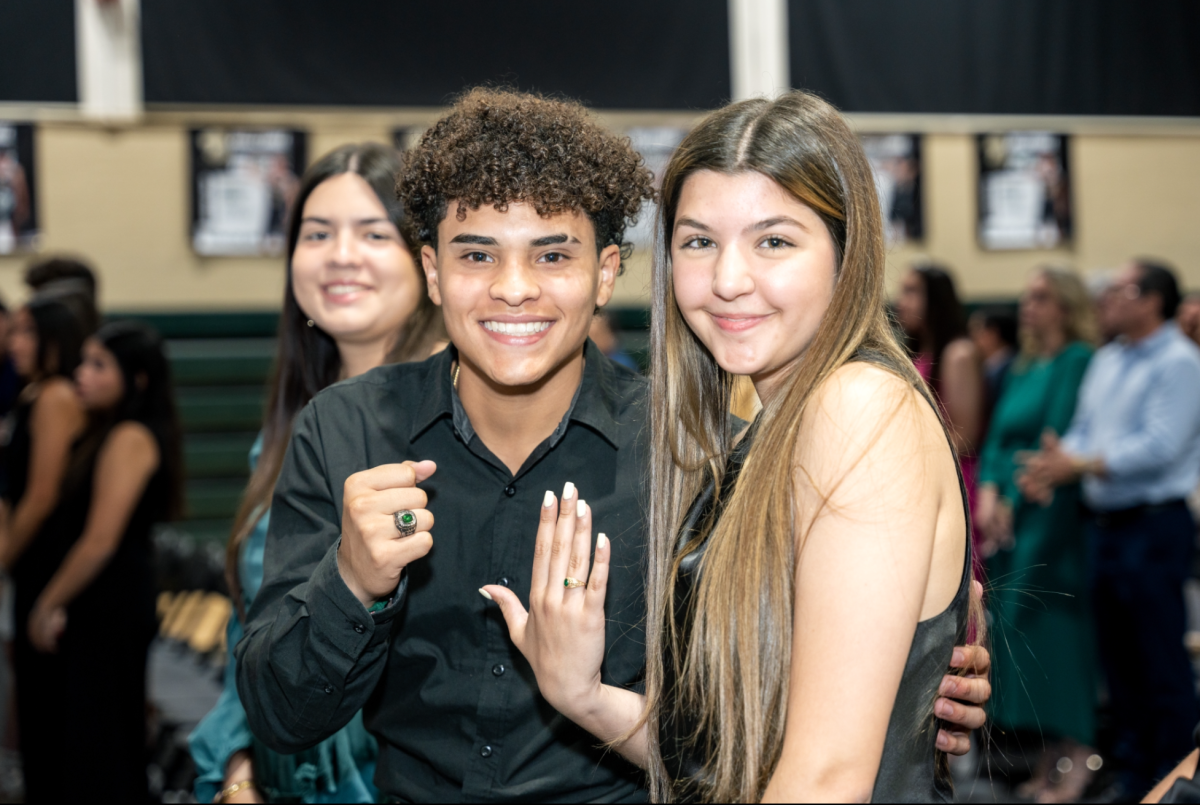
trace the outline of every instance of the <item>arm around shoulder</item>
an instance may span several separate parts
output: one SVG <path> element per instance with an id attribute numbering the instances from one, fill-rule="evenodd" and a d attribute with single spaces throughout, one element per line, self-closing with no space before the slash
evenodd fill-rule
<path id="1" fill-rule="evenodd" d="M 338 548 L 341 532 L 341 515 L 332 492 L 334 481 L 327 476 L 325 453 L 315 404 L 310 404 L 298 417 L 273 498 L 267 541 L 263 584 L 250 609 L 245 637 L 237 645 L 237 686 L 252 732 L 269 747 L 284 754 L 304 750 L 340 730 L 366 702 L 383 672 L 390 622 L 402 604 L 398 603 L 381 613 L 369 613 L 350 591 L 338 571 Z"/>

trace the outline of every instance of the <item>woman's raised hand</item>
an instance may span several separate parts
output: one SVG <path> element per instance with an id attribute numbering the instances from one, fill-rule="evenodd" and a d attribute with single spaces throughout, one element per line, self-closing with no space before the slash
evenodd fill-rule
<path id="1" fill-rule="evenodd" d="M 597 537 L 594 566 L 591 560 L 591 511 L 570 482 L 565 485 L 561 502 L 548 490 L 542 507 L 533 562 L 528 612 L 514 592 L 500 585 L 488 585 L 479 591 L 498 604 L 510 630 L 511 638 L 533 668 L 542 696 L 555 708 L 577 723 L 597 706 L 601 693 L 601 668 L 605 647 L 605 625 L 604 602 L 610 563 L 610 544 L 603 533 Z"/>

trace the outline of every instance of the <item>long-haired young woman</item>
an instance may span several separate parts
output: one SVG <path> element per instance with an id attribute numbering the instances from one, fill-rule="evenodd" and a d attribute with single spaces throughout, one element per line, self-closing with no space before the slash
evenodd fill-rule
<path id="1" fill-rule="evenodd" d="M 61 767 L 61 722 L 43 717 L 43 705 L 61 692 L 62 659 L 38 652 L 29 640 L 28 621 L 35 602 L 70 547 L 60 538 L 63 531 L 51 522 L 60 498 L 62 483 L 69 464 L 72 444 L 85 427 L 86 419 L 71 379 L 79 361 L 84 328 L 71 309 L 61 301 L 36 296 L 16 313 L 9 348 L 17 373 L 27 381 L 6 424 L 3 456 L 5 467 L 5 515 L 0 537 L 0 566 L 8 571 L 14 588 L 14 674 L 17 687 L 17 720 L 27 802 L 52 801 L 63 778 Z"/>
<path id="2" fill-rule="evenodd" d="M 978 451 L 983 438 L 986 421 L 986 390 L 981 357 L 968 334 L 967 321 L 950 272 L 943 267 L 930 263 L 920 263 L 910 268 L 903 277 L 895 307 L 897 319 L 907 337 L 909 349 L 918 372 L 936 395 L 962 467 L 969 499 L 974 509 Z"/>
<path id="3" fill-rule="evenodd" d="M 78 394 L 90 420 L 87 429 L 74 446 L 59 503 L 47 523 L 48 536 L 69 548 L 37 599 L 28 618 L 29 639 L 35 650 L 61 658 L 61 686 L 35 705 L 60 730 L 67 724 L 72 740 L 88 748 L 72 757 L 69 775 L 62 772 L 62 735 L 48 761 L 58 767 L 57 789 L 62 799 L 116 802 L 143 801 L 147 798 L 145 697 L 148 648 L 156 631 L 151 536 L 153 524 L 178 516 L 182 507 L 181 436 L 173 400 L 168 362 L 160 338 L 146 327 L 126 321 L 106 325 L 84 343 L 83 362 L 76 372 Z"/>
<path id="4" fill-rule="evenodd" d="M 884 249 L 880 213 L 869 166 L 855 136 L 835 109 L 813 96 L 795 91 L 775 100 L 736 103 L 711 115 L 683 140 L 664 174 L 653 290 L 648 651 L 646 695 L 602 685 L 604 590 L 613 548 L 599 535 L 590 577 L 591 525 L 585 490 L 566 489 L 562 506 L 547 492 L 538 535 L 528 617 L 500 587 L 484 588 L 500 601 L 514 640 L 534 668 L 541 691 L 554 707 L 648 770 L 655 799 L 815 801 L 941 799 L 950 793 L 937 759 L 934 702 L 953 649 L 967 638 L 970 582 L 968 512 L 954 454 L 933 402 L 889 326 L 883 299 Z M 750 428 L 739 431 L 727 413 L 736 376 L 752 380 L 764 408 Z"/>
<path id="5" fill-rule="evenodd" d="M 440 313 L 428 298 L 416 251 L 406 237 L 402 206 L 396 201 L 395 182 L 402 163 L 393 150 L 377 144 L 343 145 L 314 164 L 302 179 L 288 233 L 288 268 L 275 370 L 262 433 L 251 452 L 252 475 L 235 522 L 228 550 L 227 576 L 237 609 L 228 631 L 229 658 L 223 695 L 189 739 L 198 774 L 195 790 L 200 801 L 260 801 L 264 798 L 325 802 L 374 802 L 376 794 L 372 781 L 376 745 L 358 717 L 336 735 L 300 755 L 278 755 L 253 739 L 236 689 L 233 647 L 242 635 L 242 619 L 261 584 L 270 503 L 296 415 L 322 388 L 385 363 L 426 358 L 444 339 Z"/>

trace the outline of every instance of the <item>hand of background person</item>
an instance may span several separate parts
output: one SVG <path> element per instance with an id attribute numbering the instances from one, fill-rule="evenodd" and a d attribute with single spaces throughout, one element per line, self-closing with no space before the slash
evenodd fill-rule
<path id="1" fill-rule="evenodd" d="M 1041 450 L 1036 452 L 1028 451 L 1017 452 L 1016 461 L 1023 466 L 1024 470 L 1017 478 L 1018 485 L 1024 497 L 1044 506 L 1052 501 L 1054 487 L 1077 480 L 1078 476 L 1077 464 L 1071 455 L 1062 450 L 1059 438 L 1053 431 L 1046 430 L 1041 437 Z"/>
<path id="2" fill-rule="evenodd" d="M 35 605 L 29 617 L 28 628 L 30 641 L 34 648 L 43 653 L 53 653 L 57 651 L 58 642 L 67 627 L 67 614 L 64 607 L 46 607 L 39 601 Z"/>
<path id="3" fill-rule="evenodd" d="M 934 714 L 948 724 L 939 730 L 936 740 L 937 748 L 950 754 L 965 755 L 970 751 L 970 732 L 983 726 L 987 722 L 984 706 L 991 697 L 990 675 L 990 653 L 981 646 L 962 646 L 954 648 L 950 668 L 962 670 L 962 675 L 950 674 L 945 675 L 938 691 L 940 697 L 934 701 Z M 982 584 L 973 580 L 971 594 L 976 599 L 982 599 Z"/>
<path id="4" fill-rule="evenodd" d="M 487 585 L 479 591 L 498 604 L 510 630 L 511 638 L 533 668 L 541 694 L 557 710 L 578 723 L 597 707 L 602 694 L 601 669 L 605 647 L 605 619 L 604 606 L 611 551 L 610 543 L 603 534 L 598 536 L 593 567 L 591 560 L 591 511 L 569 483 L 558 506 L 551 491 L 546 493 L 537 534 L 529 599 L 529 611 L 525 610 L 516 594 L 501 585 Z M 586 587 L 568 589 L 563 582 L 569 577 L 588 582 Z"/>
<path id="5" fill-rule="evenodd" d="M 383 465 L 351 475 L 345 482 L 344 491 L 341 544 L 338 553 L 338 569 L 348 588 L 367 607 L 391 595 L 397 589 L 403 568 L 427 554 L 432 546 L 433 515 L 426 509 L 427 495 L 415 485 L 434 475 L 437 466 L 431 461 L 407 462 Z M 393 519 L 394 512 L 408 509 L 416 515 L 416 532 L 407 537 L 400 534 Z"/>
<path id="6" fill-rule="evenodd" d="M 998 550 L 1012 546 L 1012 510 L 1008 500 L 1000 495 L 996 486 L 989 484 L 980 487 L 976 502 L 975 515 L 975 523 L 980 539 L 980 552 L 984 558 L 992 557 Z"/>

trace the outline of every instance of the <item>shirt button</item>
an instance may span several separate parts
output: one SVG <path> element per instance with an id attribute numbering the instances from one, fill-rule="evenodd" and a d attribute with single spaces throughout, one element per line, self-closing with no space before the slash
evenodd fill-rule
<path id="1" fill-rule="evenodd" d="M 327 694 L 332 694 L 333 690 L 334 690 L 332 685 L 328 684 L 324 687 L 324 692 Z"/>
<path id="2" fill-rule="evenodd" d="M 516 488 L 512 485 L 508 485 L 504 490 L 505 494 L 510 497 L 514 496 L 516 493 Z"/>
<path id="3" fill-rule="evenodd" d="M 501 676 L 506 672 L 506 668 L 504 664 L 500 663 L 494 665 L 492 669 L 492 673 L 497 677 Z"/>
<path id="4" fill-rule="evenodd" d="M 364 626 L 360 624 L 355 624 L 354 629 L 355 632 L 361 635 L 365 632 Z"/>
<path id="5" fill-rule="evenodd" d="M 493 751 L 491 745 L 486 745 L 481 748 L 480 753 L 481 757 L 488 758 L 492 755 Z"/>
<path id="6" fill-rule="evenodd" d="M 510 586 L 510 580 L 506 577 L 500 577 L 496 583 L 501 586 L 508 587 Z"/>

